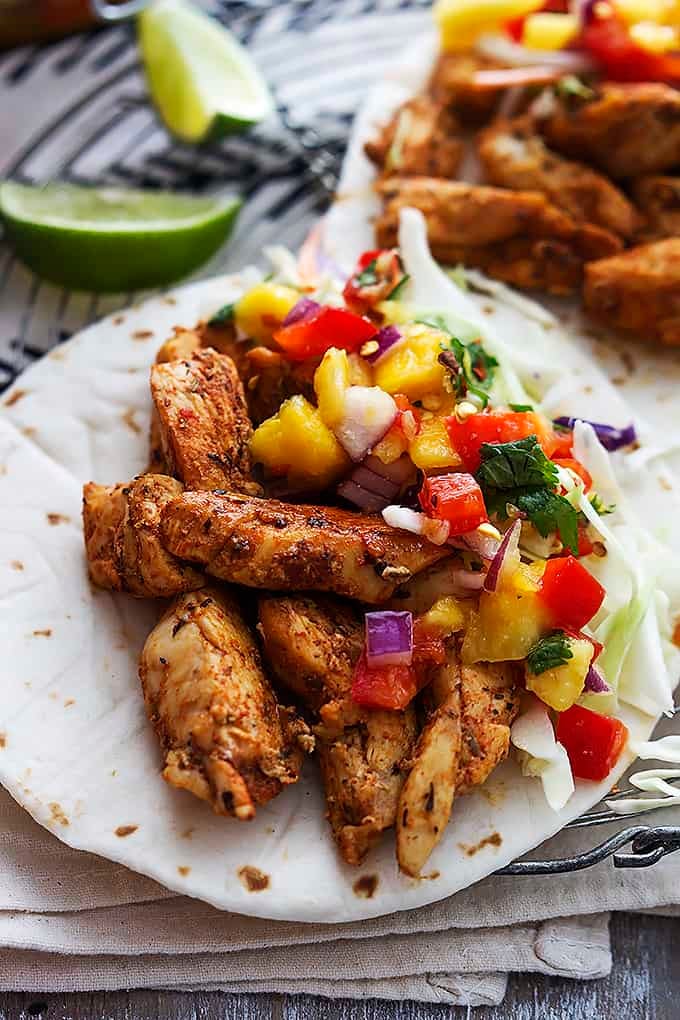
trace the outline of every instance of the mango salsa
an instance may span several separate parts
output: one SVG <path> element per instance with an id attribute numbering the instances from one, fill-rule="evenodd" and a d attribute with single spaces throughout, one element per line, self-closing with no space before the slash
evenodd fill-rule
<path id="1" fill-rule="evenodd" d="M 451 445 L 446 427 L 442 418 L 426 412 L 422 417 L 419 433 L 409 445 L 409 455 L 416 466 L 425 472 L 445 468 L 456 468 L 461 467 L 463 461 Z"/>
<path id="2" fill-rule="evenodd" d="M 591 642 L 581 639 L 571 639 L 569 645 L 573 657 L 562 665 L 548 669 L 537 675 L 526 669 L 526 687 L 550 707 L 559 712 L 565 711 L 577 701 L 581 694 L 593 655 L 593 646 Z"/>
<path id="3" fill-rule="evenodd" d="M 263 282 L 250 289 L 235 303 L 234 316 L 236 324 L 248 337 L 263 343 L 268 343 L 272 338 L 273 332 L 280 327 L 286 316 L 300 298 L 300 294 L 293 288 L 270 282 Z"/>
<path id="4" fill-rule="evenodd" d="M 314 388 L 317 398 L 318 409 L 322 420 L 329 428 L 335 427 L 343 419 L 345 391 L 350 387 L 350 363 L 346 352 L 337 348 L 330 348 L 325 354 L 314 375 Z"/>
<path id="5" fill-rule="evenodd" d="M 339 479 L 350 467 L 349 459 L 334 435 L 324 423 L 318 410 L 303 397 L 296 394 L 281 405 L 278 413 L 261 424 L 254 433 L 250 442 L 250 450 L 254 462 L 261 464 L 274 476 L 285 476 L 292 487 L 301 491 L 323 489 Z"/>
<path id="6" fill-rule="evenodd" d="M 427 613 L 421 617 L 420 623 L 425 630 L 430 630 L 442 636 L 448 635 L 463 629 L 467 621 L 469 609 L 463 603 L 453 596 L 446 596 L 437 600 Z"/>
<path id="7" fill-rule="evenodd" d="M 580 21 L 575 15 L 546 12 L 539 12 L 528 17 L 523 25 L 522 44 L 528 48 L 540 50 L 559 50 L 571 43 L 577 36 L 580 30 Z"/>
<path id="8" fill-rule="evenodd" d="M 485 592 L 480 596 L 479 610 L 471 615 L 469 627 L 465 635 L 462 647 L 462 662 L 469 664 L 481 661 L 523 660 L 531 648 L 549 628 L 545 613 L 538 597 L 538 592 L 519 592 L 507 589 L 494 592 Z"/>
<path id="9" fill-rule="evenodd" d="M 543 6 L 543 0 L 437 0 L 434 6 L 434 17 L 440 28 L 442 48 L 447 51 L 458 51 L 470 48 L 482 33 L 496 30 L 509 20 L 524 16 L 540 10 Z"/>
<path id="10" fill-rule="evenodd" d="M 374 373 L 375 383 L 390 394 L 404 393 L 411 401 L 419 400 L 426 396 L 443 392 L 446 371 L 437 359 L 442 350 L 442 345 L 447 343 L 447 336 L 440 331 L 418 323 L 403 328 L 404 339 L 382 357 L 375 367 Z"/>

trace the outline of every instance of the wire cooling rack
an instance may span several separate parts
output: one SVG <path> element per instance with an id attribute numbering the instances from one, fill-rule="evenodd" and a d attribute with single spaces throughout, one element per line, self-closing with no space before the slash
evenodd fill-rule
<path id="1" fill-rule="evenodd" d="M 171 140 L 158 122 L 148 102 L 136 54 L 133 26 L 126 21 L 43 47 L 29 47 L 0 55 L 0 88 L 7 117 L 22 128 L 0 155 L 0 175 L 29 182 L 59 179 L 78 184 L 108 184 L 205 192 L 232 186 L 247 200 L 231 245 L 200 272 L 203 277 L 257 263 L 262 246 L 279 242 L 295 249 L 333 197 L 354 111 L 374 80 L 398 50 L 427 22 L 428 0 L 215 0 L 210 9 L 250 48 L 274 90 L 279 122 L 209 147 L 191 148 Z M 146 296 L 130 293 L 103 297 L 70 293 L 37 280 L 16 263 L 10 251 L 0 246 L 0 392 L 35 360 L 93 320 Z M 583 870 L 609 858 L 620 868 L 645 868 L 680 848 L 680 827 L 642 825 L 636 821 L 578 855 L 562 859 L 518 861 L 499 871 L 500 875 L 548 875 Z M 569 829 L 600 829 L 623 821 L 612 809 L 601 804 L 570 824 Z M 623 786 L 607 799 L 639 795 L 637 790 Z M 383 16 L 377 33 L 375 18 Z"/>

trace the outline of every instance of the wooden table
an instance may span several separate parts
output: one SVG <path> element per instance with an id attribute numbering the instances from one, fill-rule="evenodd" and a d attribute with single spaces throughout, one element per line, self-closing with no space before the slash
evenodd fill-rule
<path id="1" fill-rule="evenodd" d="M 614 967 L 610 978 L 589 982 L 576 982 L 531 975 L 512 975 L 506 1000 L 500 1007 L 474 1009 L 404 1003 L 333 1001 L 303 997 L 228 995 L 217 993 L 120 992 L 112 993 L 87 993 L 41 996 L 18 993 L 0 995 L 0 1020 L 183 1020 L 327 1020 L 464 1020 L 580 1020 L 677 1020 L 680 1016 L 680 966 L 675 939 L 680 939 L 680 919 L 621 914 L 614 917 L 612 924 Z"/>

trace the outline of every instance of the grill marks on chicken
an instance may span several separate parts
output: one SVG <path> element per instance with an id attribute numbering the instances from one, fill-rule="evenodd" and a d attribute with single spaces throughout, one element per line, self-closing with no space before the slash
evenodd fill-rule
<path id="1" fill-rule="evenodd" d="M 428 692 L 433 707 L 416 745 L 411 768 L 401 793 L 397 818 L 397 857 L 401 870 L 414 877 L 418 876 L 448 824 L 456 794 L 463 794 L 486 781 L 491 772 L 508 754 L 510 743 L 510 726 L 519 709 L 519 691 L 511 664 L 478 664 L 472 667 L 461 665 L 457 648 L 452 641 L 448 649 L 446 662 L 436 671 Z"/>
<path id="2" fill-rule="evenodd" d="M 593 100 L 573 102 L 563 101 L 555 112 L 541 122 L 541 130 L 550 146 L 567 155 L 592 162 L 615 179 L 624 179 L 663 171 L 680 164 L 680 92 L 669 86 L 657 83 L 620 84 L 606 83 Z"/>
<path id="3" fill-rule="evenodd" d="M 673 347 L 680 347 L 680 237 L 637 247 L 612 258 L 594 262 L 587 267 L 584 297 L 586 309 L 593 317 L 607 325 L 634 332 L 642 339 Z"/>
<path id="4" fill-rule="evenodd" d="M 252 430 L 249 420 L 242 386 L 232 359 L 211 349 L 196 351 L 191 358 L 155 364 L 151 371 L 151 392 L 158 418 L 163 454 L 171 472 L 191 489 L 227 488 L 236 491 L 256 492 L 260 490 L 250 477 L 251 465 L 248 444 Z"/>
<path id="5" fill-rule="evenodd" d="M 483 270 L 493 277 L 524 288 L 539 288 L 558 294 L 570 293 L 580 287 L 585 263 L 593 259 L 605 257 L 621 250 L 621 241 L 610 232 L 591 224 L 579 223 L 548 201 L 544 195 L 533 191 L 514 191 L 424 177 L 405 178 L 393 177 L 378 183 L 377 189 L 383 200 L 383 210 L 376 222 L 376 240 L 381 247 L 390 247 L 397 244 L 399 217 L 402 208 L 412 206 L 421 210 L 426 219 L 431 250 L 437 260 L 447 264 L 463 263 Z"/>
<path id="6" fill-rule="evenodd" d="M 295 505 L 268 499 L 251 498 L 229 493 L 187 492 L 165 508 L 162 522 L 163 542 L 174 555 L 203 565 L 211 576 L 250 587 L 291 591 L 312 590 L 332 592 L 372 604 L 387 601 L 398 585 L 414 574 L 449 555 L 451 550 L 433 545 L 426 540 L 391 528 L 381 518 L 328 507 Z"/>
<path id="7" fill-rule="evenodd" d="M 464 154 L 464 144 L 460 136 L 460 125 L 456 117 L 447 106 L 426 96 L 418 96 L 403 104 L 381 131 L 376 139 L 366 144 L 365 149 L 366 154 L 382 172 L 387 174 L 395 172 L 405 176 L 412 175 L 422 175 L 449 178 L 455 177 Z"/>
<path id="8" fill-rule="evenodd" d="M 403 763 L 411 751 L 416 732 L 415 717 L 412 706 L 402 712 L 370 711 L 355 704 L 351 698 L 352 674 L 363 645 L 363 628 L 358 611 L 350 605 L 324 596 L 265 597 L 259 601 L 259 629 L 264 643 L 265 655 L 280 683 L 297 696 L 314 713 L 316 742 L 331 828 L 342 857 L 348 864 L 359 865 L 387 828 L 395 824 L 398 799 L 403 780 Z"/>
<path id="9" fill-rule="evenodd" d="M 538 133 L 530 117 L 524 117 L 514 121 L 494 123 L 478 137 L 478 152 L 490 184 L 509 189 L 540 192 L 552 203 L 577 221 L 592 223 L 624 238 L 633 237 L 638 221 L 634 207 L 621 190 L 604 176 L 583 163 L 568 160 L 550 151 Z"/>
<path id="10" fill-rule="evenodd" d="M 256 805 L 266 804 L 285 786 L 298 781 L 304 750 L 310 750 L 314 741 L 304 723 L 290 710 L 279 705 L 263 670 L 257 645 L 240 614 L 235 597 L 223 590 L 207 589 L 199 594 L 186 594 L 176 599 L 147 638 L 140 660 L 140 675 L 147 712 L 160 740 L 164 757 L 163 778 L 171 785 L 209 802 L 216 814 L 247 820 L 255 816 Z"/>
<path id="11" fill-rule="evenodd" d="M 148 474 L 142 476 L 130 483 L 109 486 L 87 483 L 83 490 L 83 518 L 85 543 L 90 577 L 95 584 L 103 588 L 128 592 L 139 597 L 168 597 L 201 588 L 205 583 L 203 575 L 189 565 L 181 562 L 165 549 L 159 534 L 160 517 L 164 506 L 182 492 L 182 484 L 169 476 Z"/>

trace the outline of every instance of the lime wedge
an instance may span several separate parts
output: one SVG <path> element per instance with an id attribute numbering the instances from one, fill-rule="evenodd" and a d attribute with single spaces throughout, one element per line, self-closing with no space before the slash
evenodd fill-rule
<path id="1" fill-rule="evenodd" d="M 229 236 L 241 204 L 241 200 L 231 197 L 201 197 L 159 192 L 110 188 L 88 188 L 58 183 L 32 187 L 7 180 L 0 184 L 0 211 L 6 235 L 20 258 L 38 275 L 71 289 L 118 292 L 165 285 L 187 275 L 207 260 Z"/>
<path id="2" fill-rule="evenodd" d="M 158 0 L 142 12 L 138 20 L 139 41 L 150 93 L 165 124 L 176 137 L 189 142 L 216 140 L 227 134 L 242 131 L 266 118 L 273 110 L 272 99 L 266 84 L 248 54 L 229 31 L 202 11 L 181 0 Z"/>

